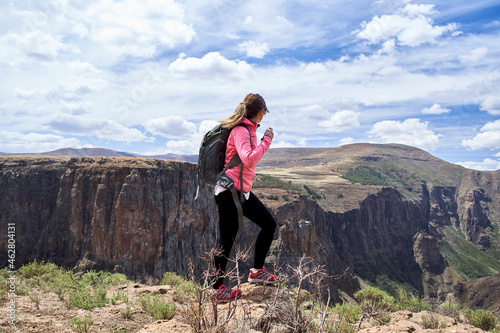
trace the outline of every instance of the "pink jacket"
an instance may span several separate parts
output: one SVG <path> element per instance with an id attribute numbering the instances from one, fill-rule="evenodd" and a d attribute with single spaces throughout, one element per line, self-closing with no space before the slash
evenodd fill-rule
<path id="1" fill-rule="evenodd" d="M 247 118 L 243 118 L 242 123 L 246 124 L 252 136 L 251 145 L 250 144 L 249 131 L 243 126 L 238 126 L 234 127 L 229 136 L 227 143 L 225 165 L 227 165 L 230 160 L 237 152 L 243 164 L 243 192 L 247 193 L 251 191 L 257 163 L 258 163 L 269 148 L 272 140 L 269 136 L 265 136 L 257 146 L 257 140 L 256 129 L 260 126 Z M 239 164 L 234 167 L 226 171 L 226 173 L 233 181 L 237 190 L 241 190 L 240 177 L 240 167 Z"/>

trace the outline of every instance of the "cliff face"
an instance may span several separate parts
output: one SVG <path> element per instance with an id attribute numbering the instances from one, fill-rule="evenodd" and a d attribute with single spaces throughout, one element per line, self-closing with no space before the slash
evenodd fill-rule
<path id="1" fill-rule="evenodd" d="M 36 160 L 28 161 L 16 160 L 4 161 L 0 173 L 0 219 L 3 226 L 14 222 L 16 226 L 16 263 L 21 264 L 37 258 L 42 258 L 70 266 L 85 258 L 97 264 L 96 268 L 114 269 L 135 277 L 150 275 L 159 277 L 167 270 L 187 272 L 187 258 L 196 259 L 204 245 L 211 248 L 215 243 L 215 215 L 212 198 L 207 191 L 202 191 L 199 200 L 193 201 L 196 189 L 195 165 L 190 163 L 172 162 L 157 160 L 132 160 L 101 158 L 83 158 L 66 160 Z M 2 260 L 6 259 L 6 241 L 1 239 Z"/>
<path id="2" fill-rule="evenodd" d="M 460 204 L 457 210 L 459 218 L 458 226 L 468 240 L 476 244 L 483 250 L 487 250 L 492 247 L 498 249 L 500 248 L 499 239 L 491 232 L 494 227 L 498 228 L 500 223 L 500 172 L 481 172 L 470 170 L 464 177 L 457 199 Z"/>
<path id="3" fill-rule="evenodd" d="M 199 258 L 205 250 L 209 250 L 216 244 L 217 230 L 217 218 L 213 197 L 208 188 L 202 188 L 198 201 L 194 200 L 196 188 L 196 165 L 191 163 L 149 159 L 97 158 L 86 157 L 77 159 L 21 158 L 0 158 L 0 222 L 5 231 L 8 223 L 16 223 L 16 266 L 37 258 L 49 260 L 69 266 L 88 261 L 96 268 L 122 272 L 133 278 L 161 277 L 166 270 L 185 274 L 188 270 L 188 260 L 193 260 L 197 275 L 207 265 Z M 447 261 L 439 254 L 438 242 L 445 237 L 445 228 L 461 229 L 470 240 L 485 246 L 492 215 L 488 210 L 492 207 L 491 193 L 498 182 L 490 179 L 490 188 L 483 192 L 463 183 L 461 187 L 428 185 L 424 183 L 411 189 L 414 199 L 409 200 L 393 187 L 382 187 L 367 196 L 354 208 L 341 213 L 325 210 L 315 201 L 306 196 L 279 205 L 272 210 L 279 224 L 270 253 L 270 261 L 285 269 L 296 264 L 299 257 L 304 254 L 314 257 L 317 264 L 325 265 L 328 275 L 339 274 L 348 269 L 366 279 L 373 280 L 381 276 L 411 284 L 423 293 L 440 297 L 453 290 L 453 284 L 460 279 L 450 268 Z M 247 228 L 238 235 L 238 245 L 250 247 L 258 231 L 252 223 L 245 221 Z M 344 275 L 332 283 L 344 289 L 354 289 L 357 282 Z M 0 241 L 0 260 L 7 262 L 7 240 L 3 237 Z"/>

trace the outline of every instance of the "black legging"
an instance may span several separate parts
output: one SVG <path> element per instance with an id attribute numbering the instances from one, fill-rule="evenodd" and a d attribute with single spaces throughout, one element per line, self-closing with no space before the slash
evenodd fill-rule
<path id="1" fill-rule="evenodd" d="M 216 196 L 216 202 L 218 207 L 219 217 L 219 230 L 220 234 L 219 241 L 222 251 L 220 255 L 215 258 L 215 266 L 219 273 L 214 289 L 220 287 L 223 283 L 223 277 L 231 250 L 239 228 L 238 222 L 237 211 L 231 192 L 227 190 Z M 269 211 L 251 191 L 250 196 L 242 205 L 244 216 L 256 223 L 261 229 L 259 233 L 255 244 L 254 267 L 258 269 L 262 268 L 273 238 L 276 227 L 276 223 Z"/>

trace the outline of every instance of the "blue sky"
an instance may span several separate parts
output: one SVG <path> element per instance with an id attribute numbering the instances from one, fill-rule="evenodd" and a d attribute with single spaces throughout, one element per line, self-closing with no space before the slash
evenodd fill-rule
<path id="1" fill-rule="evenodd" d="M 272 147 L 331 147 L 358 142 L 401 143 L 421 148 L 444 160 L 478 170 L 500 170 L 500 4 L 496 1 L 420 1 L 398 0 L 359 1 L 297 0 L 293 1 L 163 0 L 94 1 L 90 0 L 25 1 L 3 1 L 0 5 L 0 152 L 42 152 L 67 147 L 100 147 L 149 155 L 170 153 L 185 154 L 197 153 L 201 138 L 219 119 L 228 117 L 248 92 L 260 93 L 266 100 L 270 112 L 262 122 L 262 128 L 273 127 L 276 132 Z"/>

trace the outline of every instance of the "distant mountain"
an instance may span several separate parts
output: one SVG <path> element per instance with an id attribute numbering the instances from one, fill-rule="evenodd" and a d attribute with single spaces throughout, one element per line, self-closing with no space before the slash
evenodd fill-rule
<path id="1" fill-rule="evenodd" d="M 84 148 L 80 149 L 68 148 L 65 148 L 56 150 L 48 152 L 41 153 L 41 155 L 52 156 L 56 156 L 79 157 L 85 157 L 90 156 L 95 157 L 99 156 L 108 157 L 139 157 L 139 155 L 125 152 L 120 152 L 108 149 L 102 148 Z"/>
<path id="2" fill-rule="evenodd" d="M 171 160 L 193 162 L 197 163 L 198 159 L 198 155 L 181 155 L 175 154 L 153 155 L 143 155 L 125 152 L 122 152 L 109 149 L 101 148 L 84 148 L 80 149 L 70 148 L 63 148 L 52 151 L 34 154 L 30 153 L 4 153 L 0 152 L 0 156 L 19 155 L 42 155 L 49 156 L 72 157 L 122 157 L 145 158 L 166 159 Z"/>
<path id="3" fill-rule="evenodd" d="M 163 155 L 152 155 L 142 156 L 143 158 L 147 158 L 166 159 L 170 160 L 183 161 L 197 163 L 198 161 L 198 155 L 185 155 L 169 154 L 165 154 Z"/>

